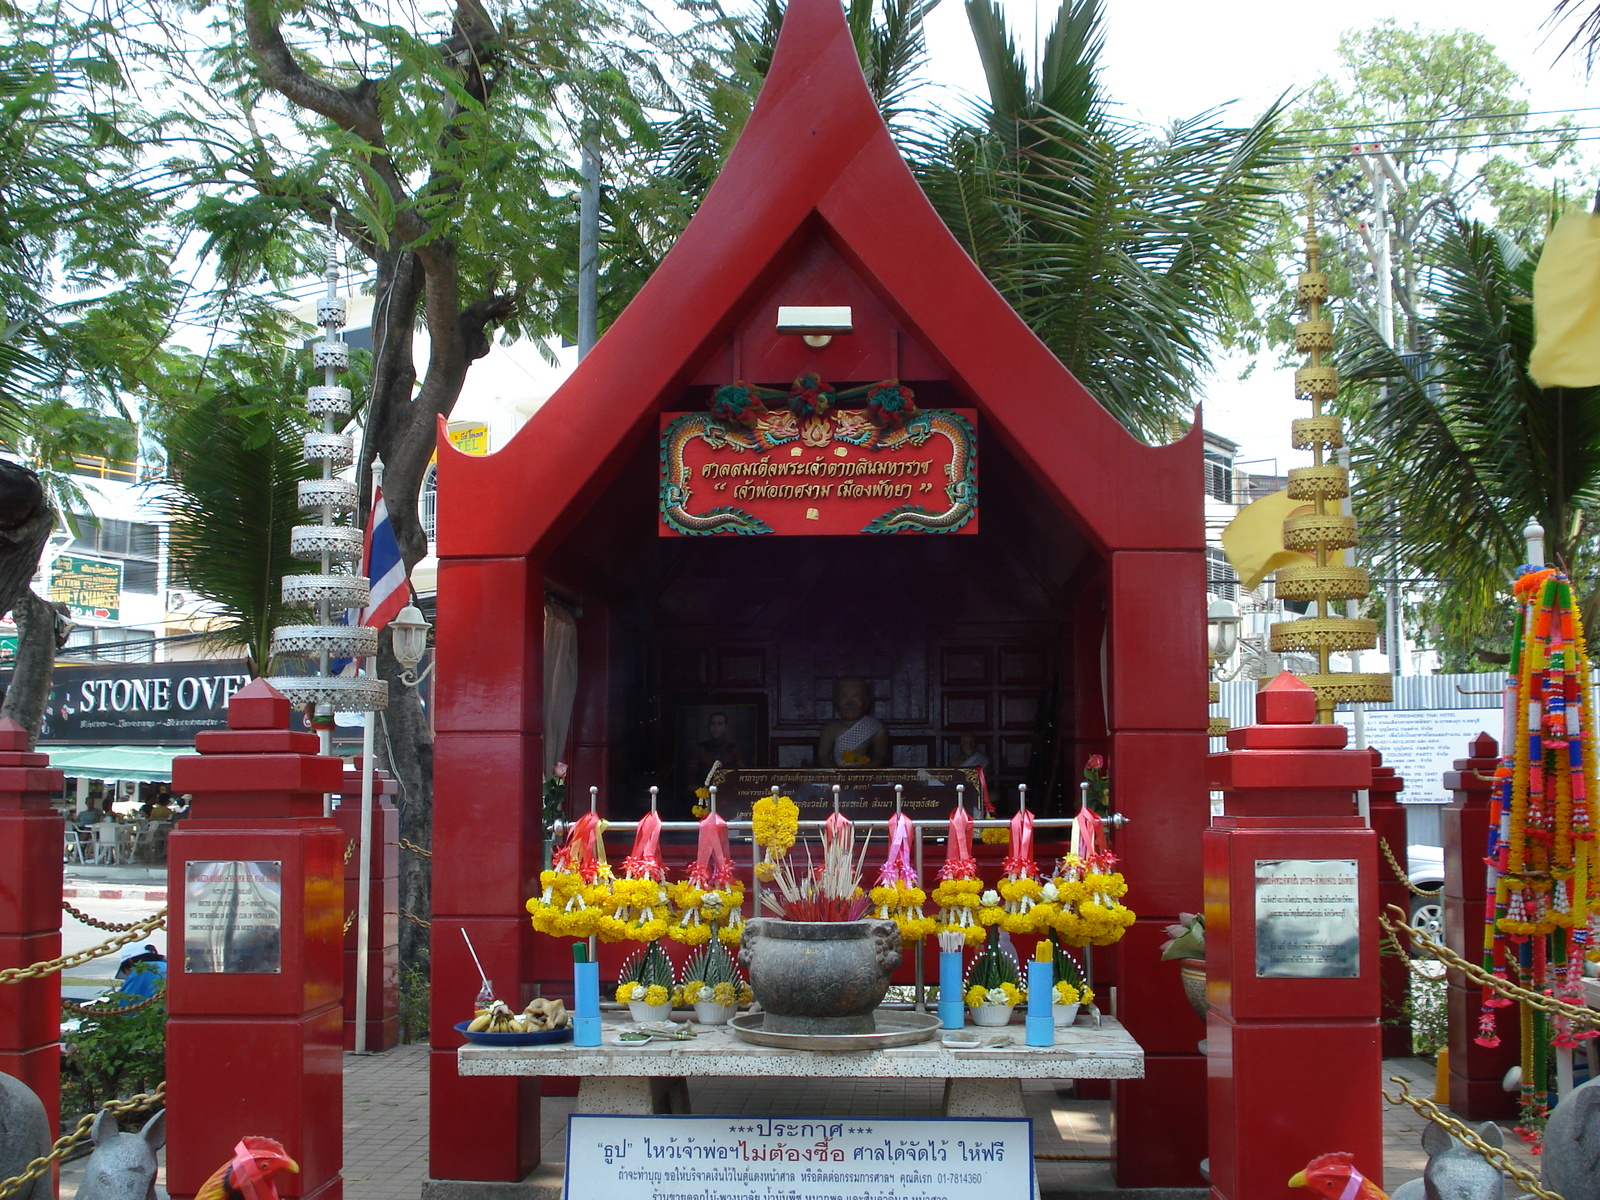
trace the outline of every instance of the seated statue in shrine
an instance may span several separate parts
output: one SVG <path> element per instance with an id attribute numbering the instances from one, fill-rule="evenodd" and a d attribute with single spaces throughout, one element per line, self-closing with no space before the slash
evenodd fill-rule
<path id="1" fill-rule="evenodd" d="M 819 767 L 885 767 L 890 763 L 888 734 L 884 724 L 871 713 L 873 699 L 869 682 L 860 678 L 838 680 L 834 700 L 836 718 L 825 724 L 819 737 L 816 762 Z"/>

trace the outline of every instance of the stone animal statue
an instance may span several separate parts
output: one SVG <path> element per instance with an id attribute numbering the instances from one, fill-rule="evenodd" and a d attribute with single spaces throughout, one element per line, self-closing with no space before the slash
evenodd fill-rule
<path id="1" fill-rule="evenodd" d="M 108 1110 L 100 1110 L 90 1128 L 94 1148 L 85 1164 L 82 1181 L 77 1189 L 77 1200 L 157 1200 L 156 1178 L 158 1169 L 157 1156 L 165 1141 L 165 1110 L 159 1111 L 146 1122 L 138 1134 L 122 1133 L 115 1118 Z"/>
<path id="2" fill-rule="evenodd" d="M 1540 1170 L 1542 1186 L 1556 1192 L 1567 1200 L 1600 1200 L 1600 1078 L 1577 1087 L 1565 1095 L 1548 1118 L 1544 1131 Z"/>
<path id="3" fill-rule="evenodd" d="M 1473 1149 L 1456 1139 L 1443 1127 L 1430 1122 L 1422 1137 L 1422 1146 L 1429 1156 L 1422 1178 L 1400 1185 L 1392 1194 L 1392 1200 L 1505 1200 L 1504 1175 Z M 1477 1135 L 1494 1148 L 1503 1146 L 1503 1132 L 1494 1122 L 1484 1122 L 1477 1130 Z"/>
<path id="4" fill-rule="evenodd" d="M 44 1105 L 28 1086 L 10 1075 L 0 1073 L 0 1180 L 22 1175 L 29 1163 L 49 1152 L 52 1141 Z M 11 1200 L 51 1200 L 54 1186 L 51 1174 L 47 1172 L 12 1195 Z"/>

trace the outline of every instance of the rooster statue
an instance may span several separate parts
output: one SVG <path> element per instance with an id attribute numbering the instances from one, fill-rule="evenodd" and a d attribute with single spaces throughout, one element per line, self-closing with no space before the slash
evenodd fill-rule
<path id="1" fill-rule="evenodd" d="M 256 1136 L 245 1136 L 235 1145 L 233 1157 L 209 1177 L 196 1194 L 195 1200 L 280 1200 L 271 1177 L 279 1171 L 299 1172 L 299 1167 L 288 1155 L 283 1146 L 271 1138 Z"/>
<path id="2" fill-rule="evenodd" d="M 1337 1152 L 1322 1155 L 1314 1159 L 1288 1181 L 1289 1186 L 1306 1188 L 1316 1191 L 1327 1200 L 1390 1200 L 1385 1192 L 1361 1173 L 1354 1164 L 1354 1156 L 1348 1152 Z"/>

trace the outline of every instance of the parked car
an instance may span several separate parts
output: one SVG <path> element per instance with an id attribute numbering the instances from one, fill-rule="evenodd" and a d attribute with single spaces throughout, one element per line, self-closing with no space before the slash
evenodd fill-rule
<path id="1" fill-rule="evenodd" d="M 1441 893 L 1444 881 L 1444 856 L 1442 847 L 1423 845 L 1409 845 L 1407 851 L 1409 881 L 1413 887 L 1426 891 Z M 1443 904 L 1442 893 L 1430 897 L 1412 896 L 1410 903 L 1411 924 L 1415 928 L 1437 939 L 1443 939 Z"/>

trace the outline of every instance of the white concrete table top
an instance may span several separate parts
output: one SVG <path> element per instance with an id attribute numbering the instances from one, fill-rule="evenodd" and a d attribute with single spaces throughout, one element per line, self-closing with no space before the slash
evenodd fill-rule
<path id="1" fill-rule="evenodd" d="M 1026 1047 L 1021 1021 L 1001 1029 L 979 1029 L 979 1035 L 1010 1033 L 1013 1044 L 969 1050 L 948 1050 L 936 1039 L 915 1045 L 882 1050 L 841 1052 L 778 1049 L 745 1042 L 725 1026 L 702 1026 L 700 1036 L 685 1042 L 654 1041 L 633 1047 L 610 1042 L 618 1030 L 633 1025 L 628 1019 L 607 1015 L 601 1047 L 577 1047 L 570 1043 L 525 1047 L 487 1047 L 467 1044 L 458 1051 L 458 1071 L 463 1076 L 679 1077 L 730 1076 L 983 1079 L 1068 1078 L 1133 1079 L 1144 1076 L 1144 1052 L 1120 1024 L 1106 1016 L 1097 1029 L 1084 1018 L 1075 1026 L 1058 1028 L 1052 1047 Z"/>

